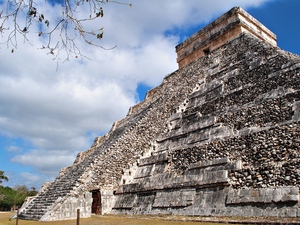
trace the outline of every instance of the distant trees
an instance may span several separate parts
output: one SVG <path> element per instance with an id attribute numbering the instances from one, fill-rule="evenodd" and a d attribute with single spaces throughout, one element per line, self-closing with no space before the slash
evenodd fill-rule
<path id="1" fill-rule="evenodd" d="M 25 185 L 19 186 L 13 187 L 15 188 L 8 187 L 4 187 L 1 184 L 3 179 L 4 180 L 8 181 L 8 177 L 5 176 L 3 171 L 0 170 L 0 211 L 5 211 L 14 210 L 21 206 L 25 200 L 26 196 L 35 196 L 37 193 L 36 189 L 33 186 L 30 191 Z"/>
<path id="2" fill-rule="evenodd" d="M 17 190 L 9 187 L 0 187 L 0 191 L 2 196 L 2 200 L 0 202 L 0 207 L 3 208 L 1 209 L 6 211 L 8 210 L 12 210 L 10 211 L 17 209 L 17 207 L 22 205 L 27 195 L 22 191 Z"/>
<path id="3" fill-rule="evenodd" d="M 11 210 L 11 211 L 15 210 L 20 207 L 28 196 L 34 196 L 38 193 L 37 192 L 35 188 L 30 188 L 33 190 L 29 190 L 26 186 L 22 185 L 24 186 L 17 186 L 13 188 L 0 186 L 0 210 L 3 211 L 7 211 Z"/>
<path id="4" fill-rule="evenodd" d="M 2 184 L 2 180 L 8 181 L 8 176 L 7 178 L 4 174 L 4 171 L 0 170 L 0 186 Z"/>

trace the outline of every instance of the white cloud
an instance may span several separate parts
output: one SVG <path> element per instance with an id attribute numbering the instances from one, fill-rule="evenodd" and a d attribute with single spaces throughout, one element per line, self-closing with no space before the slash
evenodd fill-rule
<path id="1" fill-rule="evenodd" d="M 68 165 L 72 164 L 75 158 L 76 154 L 73 153 L 68 151 L 52 150 L 46 151 L 48 152 L 43 152 L 42 156 L 40 150 L 32 150 L 22 155 L 15 156 L 12 160 L 12 162 L 16 162 L 26 166 L 32 166 L 36 168 L 42 173 L 46 175 L 50 175 L 52 176 L 56 174 L 63 166 L 64 165 Z"/>
<path id="2" fill-rule="evenodd" d="M 13 153 L 19 153 L 23 152 L 23 149 L 19 146 L 11 145 L 13 146 L 8 146 L 6 149 L 6 151 Z"/>
<path id="3" fill-rule="evenodd" d="M 0 134 L 15 137 L 20 137 L 31 143 L 34 149 L 15 155 L 11 161 L 34 168 L 43 177 L 37 178 L 33 171 L 28 174 L 23 174 L 23 178 L 31 184 L 52 178 L 57 174 L 60 168 L 71 164 L 78 152 L 88 149 L 96 135 L 103 134 L 109 130 L 113 122 L 122 118 L 127 114 L 129 107 L 135 104 L 137 100 L 136 88 L 138 83 L 143 83 L 150 86 L 156 86 L 162 81 L 163 77 L 177 69 L 176 61 L 175 46 L 182 37 L 174 35 L 166 36 L 165 32 L 176 28 L 182 31 L 181 36 L 188 31 L 190 26 L 204 23 L 234 6 L 239 5 L 243 7 L 258 6 L 268 0 L 251 0 L 247 1 L 237 0 L 221 0 L 207 1 L 191 0 L 187 1 L 181 0 L 132 0 L 133 8 L 112 4 L 104 5 L 105 14 L 104 18 L 93 22 L 89 27 L 105 27 L 104 39 L 98 42 L 105 47 L 118 46 L 113 50 L 104 50 L 84 45 L 80 42 L 79 46 L 86 55 L 92 59 L 91 61 L 83 59 L 73 59 L 72 61 L 60 64 L 56 71 L 56 62 L 51 60 L 52 56 L 41 50 L 37 50 L 41 45 L 36 33 L 32 32 L 28 34 L 34 45 L 22 44 L 23 40 L 19 39 L 19 45 L 14 54 L 10 54 L 10 49 L 6 50 L 5 46 L 1 46 L 0 75 Z M 47 11 L 48 17 L 54 18 L 59 11 L 59 7 L 53 9 L 42 0 L 39 4 L 39 9 Z M 11 146 L 10 151 L 17 150 L 23 147 Z"/>
<path id="4" fill-rule="evenodd" d="M 38 176 L 34 174 L 26 172 L 22 172 L 20 175 L 20 179 L 22 179 L 24 181 L 23 184 L 31 188 L 33 186 L 29 186 L 32 184 L 36 184 L 34 183 L 40 182 L 41 178 Z"/>
<path id="5" fill-rule="evenodd" d="M 9 177 L 9 181 L 3 181 L 3 186 L 18 187 L 16 186 L 24 185 L 28 187 L 29 189 L 32 187 L 36 187 L 34 188 L 40 189 L 45 182 L 51 181 L 56 177 L 54 176 L 45 175 L 41 174 L 37 175 L 33 173 L 28 172 L 24 172 L 16 173 L 10 172 L 5 174 Z"/>

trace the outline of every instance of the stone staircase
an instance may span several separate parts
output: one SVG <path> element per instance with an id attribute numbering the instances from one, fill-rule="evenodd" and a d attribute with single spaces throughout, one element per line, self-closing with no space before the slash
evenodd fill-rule
<path id="1" fill-rule="evenodd" d="M 69 175 L 68 177 L 64 177 L 63 179 L 59 178 L 54 181 L 46 190 L 42 192 L 37 196 L 20 212 L 19 217 L 23 219 L 34 220 L 40 220 L 44 214 L 52 208 L 55 203 L 59 198 L 63 198 L 69 194 L 72 189 L 76 186 L 76 179 L 74 179 L 74 176 Z"/>
<path id="2" fill-rule="evenodd" d="M 149 112 L 150 105 L 147 104 L 142 107 L 130 110 L 130 114 L 127 116 L 127 120 L 118 121 L 113 126 L 107 137 L 100 146 L 97 146 L 95 150 L 85 158 L 81 159 L 81 161 L 74 164 L 61 173 L 45 190 L 40 193 L 28 204 L 23 208 L 20 211 L 19 217 L 23 219 L 32 220 L 41 220 L 44 215 L 55 208 L 57 205 L 62 204 L 63 200 L 74 194 L 72 191 L 77 190 L 79 186 L 84 185 L 81 178 L 84 177 L 85 172 L 88 173 L 92 170 L 96 159 L 102 159 L 106 158 L 110 159 L 114 153 L 110 151 L 122 138 L 127 132 L 140 123 L 140 122 Z M 84 187 L 87 191 L 93 190 L 92 183 Z M 152 102 L 152 107 L 157 101 Z M 124 165 L 120 168 L 122 169 L 126 164 L 124 161 Z M 95 175 L 97 170 L 95 169 Z"/>

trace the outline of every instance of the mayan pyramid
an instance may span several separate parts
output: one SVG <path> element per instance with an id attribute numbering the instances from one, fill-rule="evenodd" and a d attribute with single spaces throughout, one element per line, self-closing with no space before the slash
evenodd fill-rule
<path id="1" fill-rule="evenodd" d="M 73 165 L 61 170 L 54 182 L 45 186 L 38 196 L 24 206 L 20 212 L 23 219 L 42 220 L 59 220 L 76 218 L 76 210 L 80 209 L 81 217 L 89 217 L 92 213 L 101 214 L 156 214 L 234 216 L 261 216 L 300 217 L 299 198 L 300 172 L 300 57 L 277 47 L 275 35 L 241 8 L 235 7 L 177 46 L 179 69 L 165 77 L 160 85 L 148 92 L 144 101 L 130 108 L 126 117 L 114 123 L 109 133 L 102 137 L 97 138 L 89 150 L 79 153 Z"/>

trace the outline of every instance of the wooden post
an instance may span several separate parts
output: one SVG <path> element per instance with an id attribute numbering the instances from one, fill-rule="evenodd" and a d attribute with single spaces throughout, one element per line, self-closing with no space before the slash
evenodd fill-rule
<path id="1" fill-rule="evenodd" d="M 19 209 L 17 209 L 16 224 L 17 225 L 18 225 L 18 221 L 19 213 Z"/>
<path id="2" fill-rule="evenodd" d="M 76 225 L 80 225 L 80 209 L 77 209 L 77 221 Z"/>

